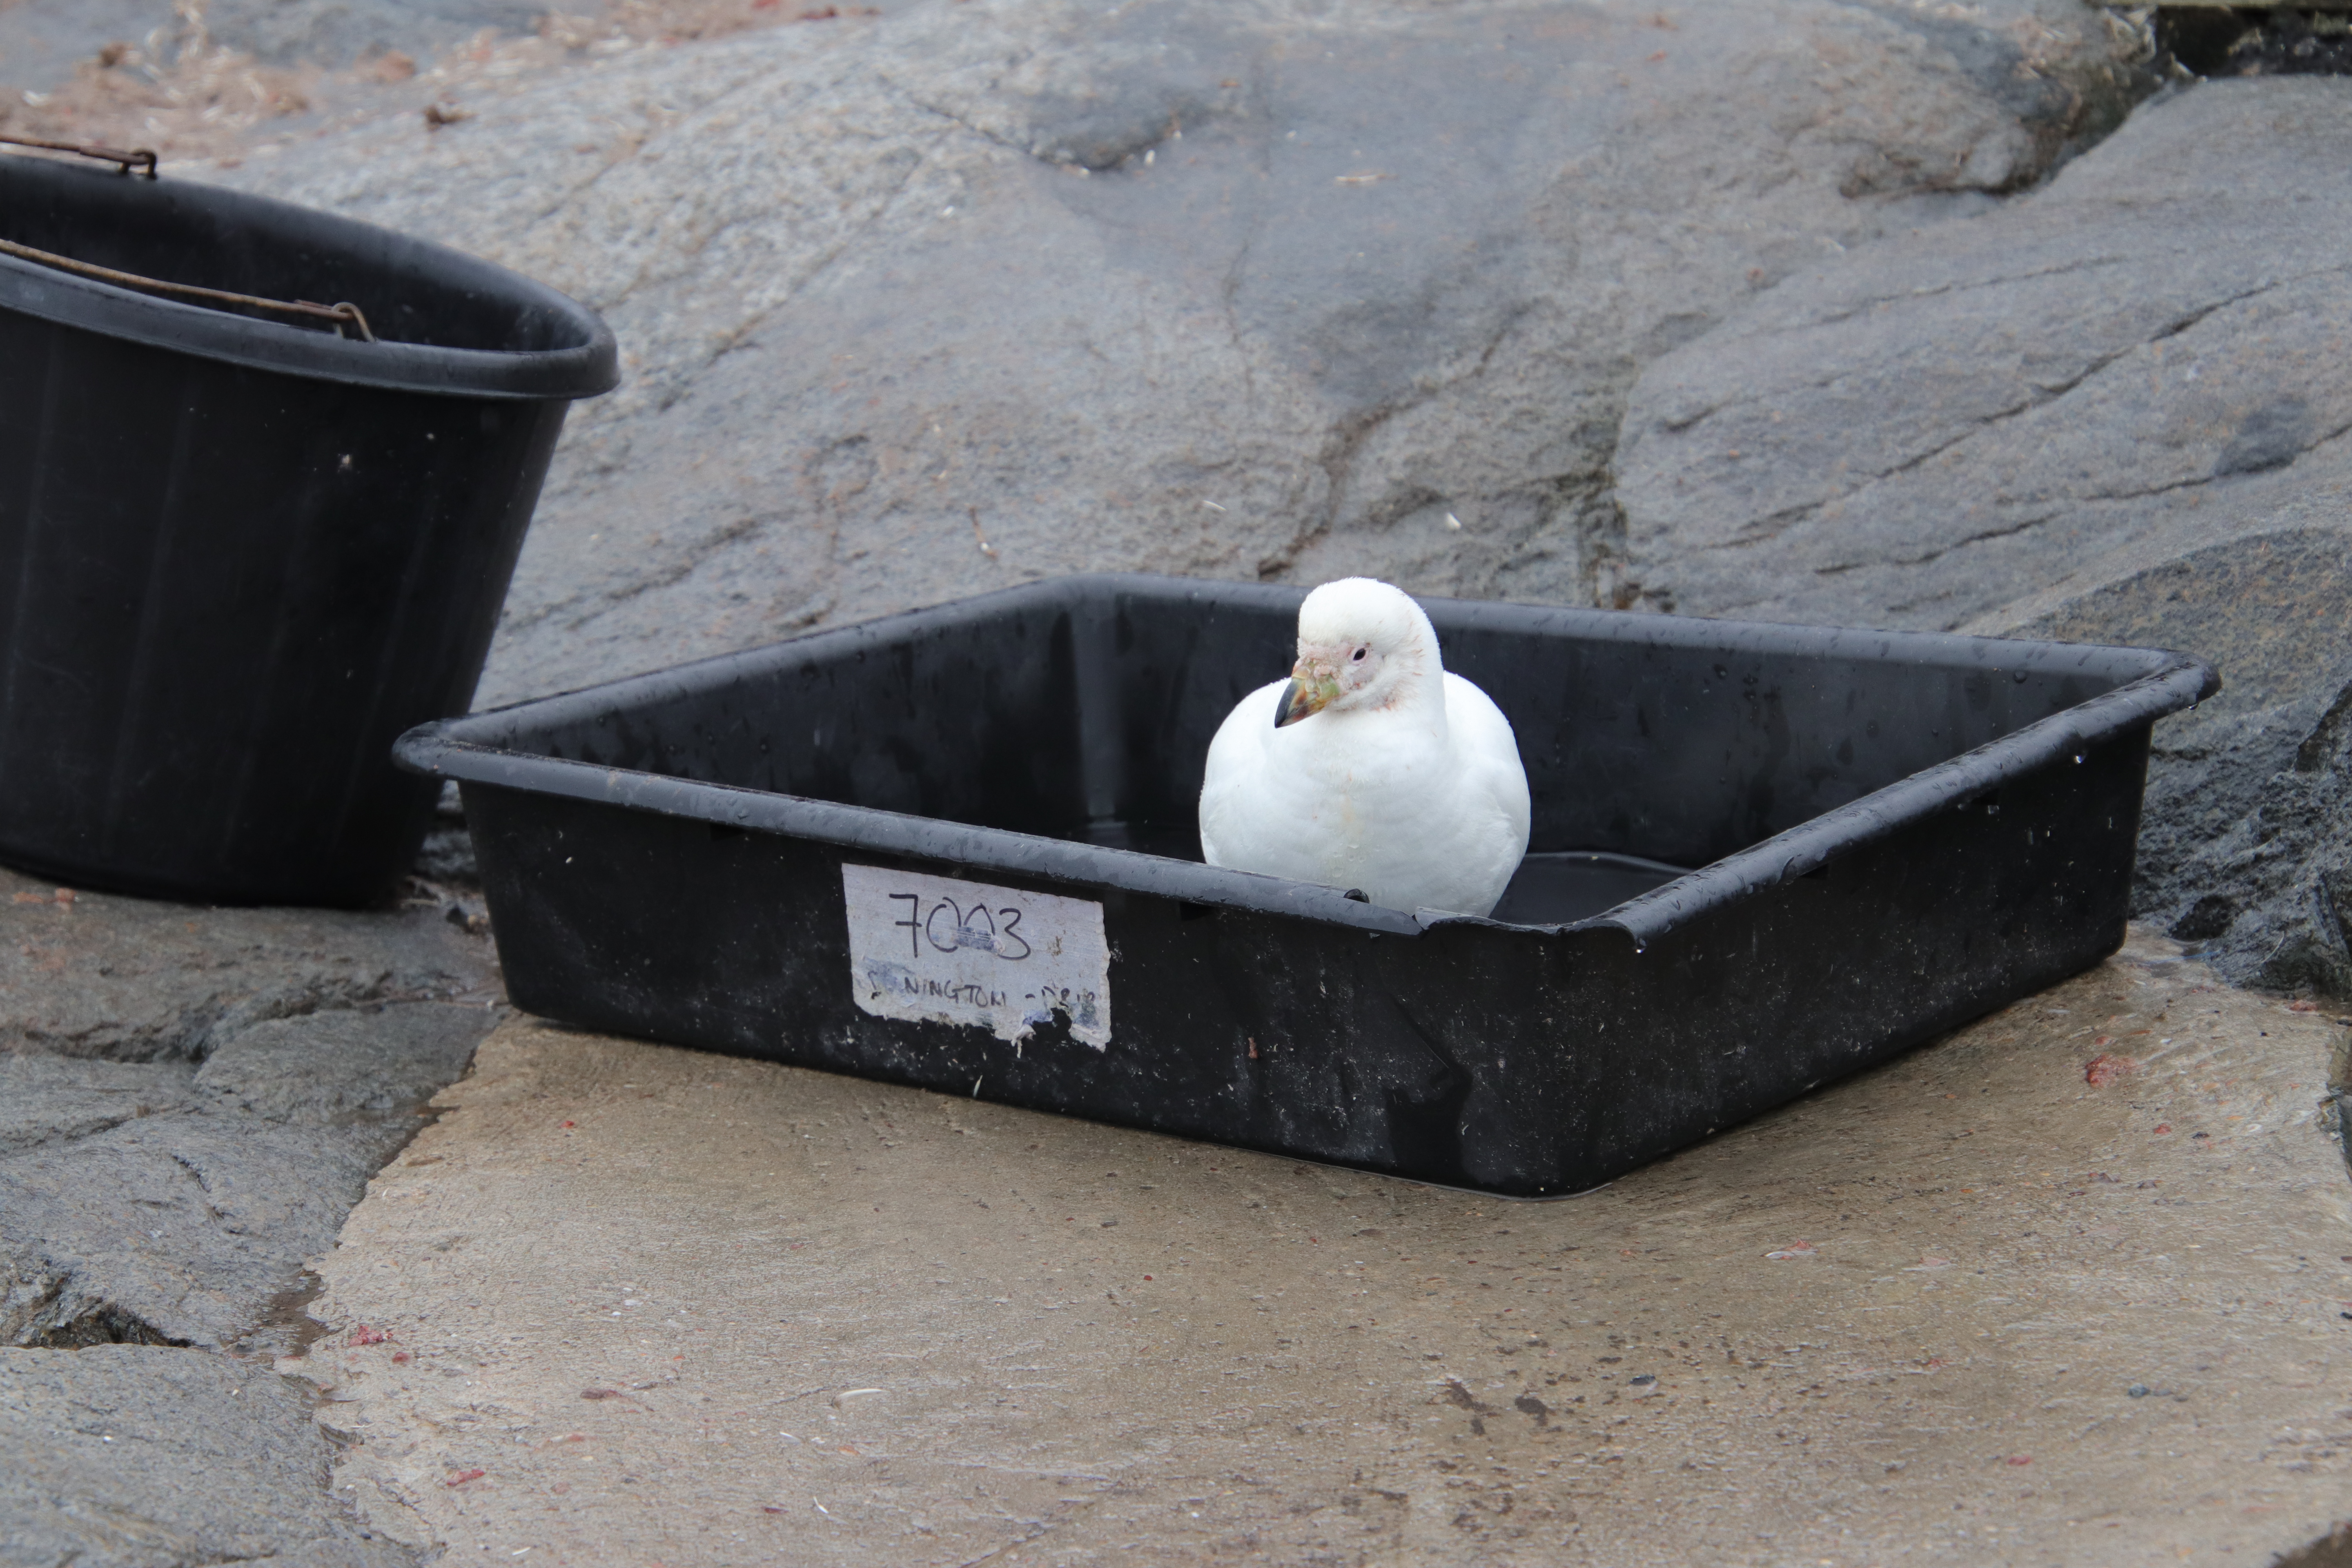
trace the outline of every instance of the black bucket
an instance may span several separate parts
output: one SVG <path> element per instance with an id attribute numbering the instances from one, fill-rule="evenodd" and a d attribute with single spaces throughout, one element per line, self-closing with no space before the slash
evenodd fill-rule
<path id="1" fill-rule="evenodd" d="M 219 901 L 362 904 L 383 896 L 415 858 L 438 789 L 388 764 L 391 742 L 412 724 L 467 708 L 569 402 L 616 384 L 615 344 L 599 317 L 564 296 L 492 265 L 385 230 L 249 195 L 13 153 L 0 157 L 0 861 L 86 886 Z"/>

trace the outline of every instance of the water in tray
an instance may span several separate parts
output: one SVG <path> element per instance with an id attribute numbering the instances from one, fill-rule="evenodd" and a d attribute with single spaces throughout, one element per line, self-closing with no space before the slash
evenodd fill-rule
<path id="1" fill-rule="evenodd" d="M 1491 916 L 1494 920 L 1512 924 L 1548 925 L 1569 923 L 1595 916 L 1685 875 L 1682 868 L 1610 852 L 1577 852 L 1531 853 L 1525 858 Z"/>

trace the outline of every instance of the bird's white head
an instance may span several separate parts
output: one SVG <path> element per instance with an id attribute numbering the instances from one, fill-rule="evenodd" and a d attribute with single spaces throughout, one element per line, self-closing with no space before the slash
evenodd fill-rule
<path id="1" fill-rule="evenodd" d="M 1276 722 L 1278 729 L 1325 710 L 1342 712 L 1397 707 L 1434 689 L 1442 671 L 1435 636 L 1427 617 L 1410 596 L 1391 584 L 1360 576 L 1328 583 L 1313 590 L 1300 606 L 1297 659 L 1289 689 L 1277 705 Z"/>

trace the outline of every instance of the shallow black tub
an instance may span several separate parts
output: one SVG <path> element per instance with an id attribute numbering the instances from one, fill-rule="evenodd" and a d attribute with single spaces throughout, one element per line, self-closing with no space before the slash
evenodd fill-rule
<path id="1" fill-rule="evenodd" d="M 1534 791 L 1532 855 L 1493 921 L 1387 910 L 1325 889 L 1200 865 L 1193 812 L 1208 739 L 1237 698 L 1288 668 L 1300 590 L 1128 576 L 1052 581 L 409 732 L 400 760 L 462 783 L 510 994 L 530 1011 L 595 1028 L 878 1078 L 1516 1195 L 1577 1192 L 2096 963 L 2122 941 L 2150 724 L 2217 689 L 2212 670 L 2186 656 L 2141 650 L 1730 623 L 1465 602 L 1427 602 L 1448 665 L 1489 691 L 1515 724 Z"/>

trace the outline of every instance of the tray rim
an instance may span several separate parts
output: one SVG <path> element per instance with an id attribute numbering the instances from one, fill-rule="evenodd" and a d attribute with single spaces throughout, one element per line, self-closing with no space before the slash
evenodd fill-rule
<path id="1" fill-rule="evenodd" d="M 1641 947 L 1685 924 L 1882 838 L 1921 818 L 2202 700 L 2221 689 L 2220 677 L 2206 661 L 2174 650 L 1654 615 L 1489 601 L 1418 598 L 1440 629 L 1497 629 L 1533 616 L 1566 629 L 1640 626 L 1649 646 L 1834 656 L 1844 639 L 1868 639 L 1881 657 L 1907 654 L 1923 663 L 1983 663 L 1989 671 L 2097 658 L 2143 667 L 2113 689 L 1892 783 L 1584 921 L 1530 926 L 1430 910 L 1409 912 L 1351 900 L 1337 889 L 1119 848 L 545 755 L 495 743 L 492 735 L 527 717 L 585 717 L 732 681 L 744 658 L 800 652 L 814 658 L 891 640 L 915 622 L 928 629 L 1042 600 L 1061 604 L 1095 593 L 1262 600 L 1265 608 L 1296 607 L 1307 588 L 1134 574 L 1072 573 L 414 727 L 393 748 L 397 765 L 420 774 L 612 805 L 877 853 L 1405 935 L 1464 926 L 1538 936 L 1614 931 Z"/>

